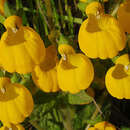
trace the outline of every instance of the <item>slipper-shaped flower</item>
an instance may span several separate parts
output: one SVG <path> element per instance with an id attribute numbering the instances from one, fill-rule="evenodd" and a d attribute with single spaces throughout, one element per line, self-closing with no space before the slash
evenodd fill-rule
<path id="1" fill-rule="evenodd" d="M 45 92 L 55 92 L 59 90 L 57 78 L 57 72 L 56 65 L 58 61 L 57 52 L 56 47 L 54 45 L 50 45 L 46 50 L 46 56 L 44 61 L 39 65 L 38 65 L 35 67 L 33 72 L 32 73 L 32 78 L 34 82 L 37 86 L 39 88 Z"/>
<path id="2" fill-rule="evenodd" d="M 39 64 L 43 61 L 45 54 L 45 49 L 44 44 L 38 33 L 33 30 L 32 28 L 24 26 L 22 26 L 22 21 L 20 17 L 16 16 L 10 16 L 5 20 L 4 25 L 6 27 L 7 31 L 2 35 L 0 43 L 0 63 L 1 63 L 3 68 L 9 72 L 16 72 L 25 74 L 26 73 L 32 72 L 32 71 L 35 66 L 35 65 Z"/>
<path id="3" fill-rule="evenodd" d="M 29 116 L 31 113 L 33 109 L 34 103 L 33 104 L 33 99 L 31 94 L 28 90 L 27 88 L 20 84 L 13 84 L 11 83 L 9 78 L 3 77 L 4 78 L 0 78 L 0 119 L 5 126 L 9 126 L 7 125 L 11 123 L 13 124 L 17 124 L 23 122 L 25 118 Z"/>
<path id="4" fill-rule="evenodd" d="M 120 6 L 117 13 L 118 18 L 119 22 L 123 28 L 125 32 L 126 32 L 130 33 L 130 0 L 127 0 L 121 4 L 120 5 Z"/>
<path id="5" fill-rule="evenodd" d="M 124 49 L 126 44 L 126 37 L 124 32 L 120 26 L 117 20 L 113 17 L 107 14 L 104 14 L 104 10 L 102 6 L 99 2 L 91 2 L 86 8 L 86 13 L 88 16 L 88 18 L 82 23 L 79 31 L 78 38 L 80 48 L 88 57 L 93 58 L 102 58 L 100 59 L 112 58 L 118 54 L 118 52 Z"/>
<path id="6" fill-rule="evenodd" d="M 94 75 L 94 71 L 93 66 L 91 62 L 88 58 L 88 57 L 80 53 L 76 54 L 74 51 L 74 50 L 70 45 L 62 44 L 60 44 L 58 49 L 60 54 L 62 57 L 57 67 L 57 71 L 59 87 L 64 91 L 67 91 L 71 93 L 77 93 L 81 90 L 87 89 L 90 85 L 93 79 Z"/>
<path id="7" fill-rule="evenodd" d="M 130 99 L 130 94 L 129 90 L 130 86 L 130 62 L 128 54 L 125 54 L 121 56 L 116 60 L 115 66 L 111 67 L 107 72 L 105 77 L 105 81 L 106 87 L 108 91 L 112 96 L 117 98 L 120 99 L 124 99 L 122 98 L 129 99 Z"/>

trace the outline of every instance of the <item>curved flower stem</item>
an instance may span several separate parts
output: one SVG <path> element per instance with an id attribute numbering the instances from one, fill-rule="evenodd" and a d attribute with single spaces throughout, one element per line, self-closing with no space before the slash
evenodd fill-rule
<path id="1" fill-rule="evenodd" d="M 94 98 L 92 98 L 93 102 L 95 105 L 101 116 L 103 114 L 100 108 L 101 108 L 96 102 Z"/>
<path id="2" fill-rule="evenodd" d="M 91 118 L 91 120 L 94 120 L 98 114 L 99 112 L 102 116 L 103 114 L 101 110 L 101 108 L 105 100 L 106 95 L 107 97 L 107 93 L 108 92 L 104 91 L 100 98 L 100 103 L 98 105 L 94 99 L 93 100 L 93 101 L 96 107 L 96 109 Z M 88 124 L 85 129 L 85 130 L 89 130 L 87 129 L 92 125 Z"/>
<path id="3" fill-rule="evenodd" d="M 85 129 L 86 130 L 88 130 L 90 128 L 90 124 L 89 123 Z"/>

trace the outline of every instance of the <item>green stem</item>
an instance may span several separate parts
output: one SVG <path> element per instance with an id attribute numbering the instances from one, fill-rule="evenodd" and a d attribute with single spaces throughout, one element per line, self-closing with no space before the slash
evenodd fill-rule
<path id="1" fill-rule="evenodd" d="M 48 35 L 49 31 L 48 33 L 48 27 L 51 31 L 51 28 L 47 20 L 45 15 L 44 14 L 43 9 L 42 11 L 41 5 L 39 0 L 37 0 L 36 4 L 37 2 L 37 6 L 41 15 L 42 15 L 44 21 L 42 22 L 44 22 L 44 26 L 46 35 Z"/>
<path id="2" fill-rule="evenodd" d="M 18 9 L 22 8 L 21 1 L 20 0 L 16 0 L 16 10 L 20 10 Z"/>
<path id="3" fill-rule="evenodd" d="M 116 5 L 111 14 L 112 16 L 116 16 L 118 9 L 122 0 L 119 0 Z"/>
<path id="4" fill-rule="evenodd" d="M 62 17 L 63 15 L 63 10 L 61 0 L 58 0 L 59 11 L 60 13 L 61 23 L 63 27 L 64 31 L 65 30 L 66 24 L 64 22 L 64 18 Z"/>
<path id="5" fill-rule="evenodd" d="M 57 12 L 54 0 L 50 0 L 51 2 L 53 12 L 53 16 L 55 21 L 55 27 L 59 29 L 60 31 L 61 26 L 60 28 L 59 17 L 59 16 Z"/>
<path id="6" fill-rule="evenodd" d="M 73 17 L 71 11 L 71 7 L 68 6 L 68 0 L 65 0 L 65 10 L 67 13 L 69 21 L 68 25 L 69 27 L 70 34 L 73 35 Z"/>
<path id="7" fill-rule="evenodd" d="M 67 130 L 73 130 L 72 124 L 71 121 L 72 123 L 71 111 L 69 107 L 64 108 L 60 109 L 60 113 L 62 117 L 64 128 Z"/>
<path id="8" fill-rule="evenodd" d="M 76 0 L 73 0 L 76 11 L 78 9 L 77 5 Z"/>
<path id="9" fill-rule="evenodd" d="M 46 9 L 46 15 L 50 26 L 49 30 L 51 27 L 51 31 L 54 26 L 53 17 L 53 13 L 51 5 L 51 0 L 44 0 Z"/>
<path id="10" fill-rule="evenodd" d="M 36 121 L 31 121 L 30 119 L 29 123 L 33 125 L 37 130 L 44 130 L 44 128 L 42 128 L 38 125 Z"/>
<path id="11" fill-rule="evenodd" d="M 83 20 L 80 18 L 74 18 L 76 17 L 72 18 L 74 23 L 81 24 L 82 24 Z M 67 16 L 62 16 L 60 17 L 65 19 L 64 20 L 69 22 L 69 17 Z"/>
<path id="12" fill-rule="evenodd" d="M 95 105 L 97 109 L 101 116 L 103 114 L 100 108 L 101 108 L 100 105 L 97 104 L 94 98 L 92 98 L 93 102 Z"/>
<path id="13" fill-rule="evenodd" d="M 102 106 L 105 100 L 106 97 L 107 95 L 107 92 L 105 90 L 101 96 L 99 101 L 100 101 L 98 105 L 98 108 L 96 104 L 96 109 L 91 118 L 91 120 L 94 120 L 98 114 L 100 112 L 101 115 L 102 113 L 100 109 L 101 109 Z M 87 125 L 87 127 L 85 128 L 85 130 L 88 130 L 88 129 L 91 125 L 89 124 Z M 96 103 L 97 104 L 97 103 Z"/>

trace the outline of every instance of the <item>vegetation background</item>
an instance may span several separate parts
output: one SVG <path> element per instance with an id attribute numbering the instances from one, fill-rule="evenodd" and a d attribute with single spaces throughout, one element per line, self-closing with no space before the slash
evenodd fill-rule
<path id="1" fill-rule="evenodd" d="M 95 70 L 95 78 L 93 82 L 90 87 L 94 88 L 95 94 L 95 101 L 91 96 L 87 95 L 85 91 L 81 91 L 80 93 L 74 95 L 67 93 L 62 92 L 52 93 L 45 93 L 40 90 L 36 91 L 36 87 L 32 81 L 31 74 L 21 75 L 17 73 L 13 73 L 13 74 L 6 72 L 5 75 L 11 78 L 12 82 L 17 82 L 25 85 L 32 93 L 35 104 L 35 108 L 30 117 L 23 122 L 23 126 L 28 130 L 85 130 L 89 126 L 101 121 L 108 121 L 115 125 L 119 130 L 130 130 L 130 100 L 118 100 L 110 96 L 106 90 L 104 83 L 104 79 L 106 71 L 112 66 L 114 61 L 116 57 L 114 59 L 102 60 L 98 59 L 92 60 Z M 87 17 L 84 11 L 86 5 L 95 0 L 85 0 L 88 2 L 81 2 L 77 0 L 7 0 L 4 6 L 5 13 L 4 16 L 0 15 L 0 32 L 1 36 L 5 29 L 2 24 L 5 19 L 6 18 L 11 15 L 16 15 L 21 16 L 23 21 L 23 25 L 32 27 L 36 31 L 39 33 L 44 42 L 46 47 L 52 44 L 57 44 L 60 34 L 64 35 L 77 52 L 80 52 L 77 39 L 79 28 L 83 20 L 87 18 Z M 106 14 L 107 13 L 113 14 L 116 18 L 116 10 L 121 0 L 110 0 L 105 3 L 101 0 L 99 0 L 104 6 Z M 130 48 L 127 46 L 119 55 L 130 51 Z M 0 76 L 3 76 L 3 71 L 0 71 Z"/>

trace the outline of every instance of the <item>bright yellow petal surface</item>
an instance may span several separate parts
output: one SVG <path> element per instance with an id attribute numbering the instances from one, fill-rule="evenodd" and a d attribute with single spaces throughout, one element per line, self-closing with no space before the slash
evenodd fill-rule
<path id="1" fill-rule="evenodd" d="M 19 124 L 15 125 L 11 124 L 11 127 L 4 126 L 0 128 L 0 130 L 10 130 L 10 129 L 13 130 L 25 130 L 25 128 L 21 125 Z M 13 129 L 11 129 L 11 128 L 12 128 Z"/>
<path id="2" fill-rule="evenodd" d="M 117 14 L 119 22 L 123 28 L 125 32 L 126 32 L 130 33 L 130 1 L 128 0 L 127 1 L 121 4 L 118 10 L 118 13 Z"/>
<path id="3" fill-rule="evenodd" d="M 91 2 L 86 8 L 86 14 L 89 15 L 91 14 L 96 15 L 99 13 L 101 14 L 104 13 L 104 9 L 100 2 L 94 1 L 95 2 Z"/>
<path id="4" fill-rule="evenodd" d="M 87 129 L 89 130 L 98 130 L 96 128 L 92 127 L 90 128 Z"/>
<path id="5" fill-rule="evenodd" d="M 88 2 L 88 0 L 78 0 L 81 2 Z M 104 2 L 108 2 L 108 0 L 103 0 Z"/>
<path id="6" fill-rule="evenodd" d="M 33 109 L 33 100 L 30 92 L 22 85 L 18 84 L 14 84 L 10 83 L 9 79 L 7 78 L 0 78 L 0 85 L 2 85 L 0 91 L 0 116 L 1 114 L 0 119 L 4 124 L 6 124 L 10 123 L 17 124 L 24 121 L 25 118 L 29 116 Z M 3 84 L 3 80 L 7 82 Z M 3 90 L 4 88 L 4 92 Z"/>
<path id="7" fill-rule="evenodd" d="M 71 54 L 73 55 L 68 55 L 66 61 L 62 59 L 61 59 L 59 64 L 58 65 L 57 69 L 58 79 L 59 87 L 64 91 L 69 91 L 71 93 L 76 93 L 80 91 L 81 90 L 88 88 L 92 81 L 94 76 L 94 72 L 92 63 L 91 62 L 85 55 L 81 54 Z"/>
<path id="8" fill-rule="evenodd" d="M 49 46 L 46 50 L 46 56 L 44 61 L 38 66 L 36 66 L 32 74 L 32 77 L 35 83 L 39 88 L 45 92 L 55 92 L 59 90 L 57 78 L 57 71 L 56 66 L 58 59 L 56 49 L 52 44 L 51 46 Z"/>
<path id="9" fill-rule="evenodd" d="M 57 79 L 57 72 L 56 68 L 53 68 L 47 71 L 42 70 L 39 66 L 36 66 L 34 72 L 32 73 L 32 77 L 35 83 L 39 88 L 45 92 L 55 92 L 59 90 Z"/>
<path id="10" fill-rule="evenodd" d="M 95 125 L 94 127 L 98 129 L 99 130 L 116 130 L 115 126 L 105 121 L 104 122 L 100 122 Z"/>
<path id="11" fill-rule="evenodd" d="M 4 3 L 7 1 L 5 0 L 0 0 L 0 14 L 3 15 L 4 15 Z"/>
<path id="12" fill-rule="evenodd" d="M 60 55 L 62 55 L 65 54 L 63 55 L 71 54 L 75 53 L 75 51 L 72 46 L 71 46 L 68 44 L 60 44 L 58 47 L 58 53 L 59 51 Z"/>
<path id="13" fill-rule="evenodd" d="M 4 24 L 5 28 L 8 29 L 16 28 L 17 29 L 21 27 L 22 25 L 22 18 L 18 16 L 14 15 L 10 16 L 5 20 L 3 24 Z"/>
<path id="14" fill-rule="evenodd" d="M 95 126 L 88 129 L 89 130 L 116 130 L 115 126 L 108 122 L 104 121 L 102 122 L 98 122 L 100 123 L 95 124 Z"/>
<path id="15" fill-rule="evenodd" d="M 116 63 L 117 64 L 128 65 L 130 63 L 129 56 L 128 54 L 125 54 L 121 56 L 116 60 L 115 64 Z"/>
<path id="16" fill-rule="evenodd" d="M 98 58 L 98 57 L 102 59 L 111 58 L 112 58 L 117 55 L 119 51 L 120 51 L 125 48 L 126 42 L 126 38 L 124 33 L 121 29 L 119 25 L 119 24 L 116 19 L 108 15 L 101 15 L 99 19 L 97 19 L 94 15 L 90 15 L 88 19 L 83 22 L 81 26 L 79 31 L 78 38 L 80 48 L 88 57 L 93 58 Z"/>
<path id="17" fill-rule="evenodd" d="M 9 29 L 3 34 L 1 39 L 0 54 L 1 55 L 0 62 L 1 63 L 3 68 L 9 72 L 27 73 L 32 72 L 32 71 L 35 66 L 35 65 L 40 64 L 43 60 L 45 56 L 45 49 L 44 44 L 42 40 L 38 34 L 32 29 L 29 27 L 22 27 L 15 33 L 11 31 L 13 30 Z"/>
<path id="18" fill-rule="evenodd" d="M 117 98 L 120 99 L 124 99 L 122 98 L 129 99 L 130 99 L 130 94 L 129 90 L 130 84 L 129 85 L 130 78 L 129 67 L 127 70 L 126 66 L 130 63 L 129 60 L 129 58 L 127 54 L 126 54 L 124 55 L 123 55 L 117 59 L 116 64 L 116 65 L 110 68 L 107 73 L 105 79 L 106 87 L 108 91 L 112 96 Z"/>

